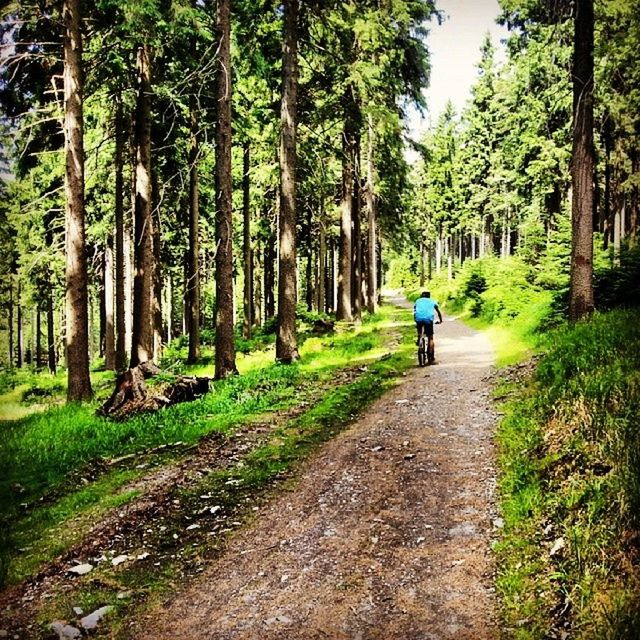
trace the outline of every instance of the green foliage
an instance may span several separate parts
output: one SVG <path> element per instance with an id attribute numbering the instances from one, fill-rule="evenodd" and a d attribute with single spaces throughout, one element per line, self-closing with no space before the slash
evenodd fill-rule
<path id="1" fill-rule="evenodd" d="M 497 547 L 500 566 L 498 584 L 503 600 L 503 614 L 508 627 L 523 619 L 517 638 L 544 638 L 568 620 L 573 637 L 582 639 L 607 638 L 633 639 L 640 622 L 640 578 L 633 560 L 640 522 L 640 439 L 637 432 L 637 417 L 640 410 L 640 324 L 637 310 L 596 314 L 588 321 L 550 333 L 545 342 L 545 354 L 536 371 L 532 385 L 514 389 L 511 400 L 503 407 L 505 414 L 499 433 L 501 477 L 500 488 L 506 532 Z M 562 538 L 566 547 L 551 557 L 549 552 L 554 542 Z"/>

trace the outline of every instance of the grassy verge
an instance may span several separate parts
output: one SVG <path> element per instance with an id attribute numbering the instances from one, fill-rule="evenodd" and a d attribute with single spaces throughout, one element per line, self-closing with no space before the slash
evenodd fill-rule
<path id="1" fill-rule="evenodd" d="M 389 349 L 390 336 L 406 329 L 406 312 L 385 306 L 379 314 L 370 317 L 359 327 L 339 327 L 334 334 L 306 339 L 301 348 L 301 361 L 291 366 L 274 365 L 272 348 L 238 358 L 243 375 L 215 383 L 213 391 L 200 400 L 168 408 L 155 414 L 140 416 L 123 423 L 114 423 L 95 416 L 96 404 L 56 406 L 46 411 L 3 425 L 3 439 L 0 445 L 0 505 L 3 509 L 2 526 L 5 550 L 12 549 L 11 557 L 4 556 L 10 582 L 20 581 L 80 538 L 91 523 L 109 508 L 132 498 L 126 490 L 126 483 L 143 473 L 134 460 L 130 469 L 114 470 L 103 464 L 103 460 L 178 441 L 187 445 L 212 432 L 230 433 L 239 426 L 275 411 L 307 402 L 318 385 L 329 385 L 336 371 L 349 366 L 372 367 Z"/>
<path id="2" fill-rule="evenodd" d="M 496 548 L 500 569 L 497 583 L 502 601 L 507 637 L 524 640 L 566 637 L 588 640 L 637 638 L 640 625 L 640 446 L 638 419 L 640 412 L 640 314 L 636 311 L 619 311 L 595 315 L 590 321 L 550 333 L 545 352 L 533 380 L 523 386 L 522 381 L 511 383 L 511 397 L 502 409 L 506 412 L 498 434 L 501 467 L 500 492 L 505 523 L 504 536 Z"/>

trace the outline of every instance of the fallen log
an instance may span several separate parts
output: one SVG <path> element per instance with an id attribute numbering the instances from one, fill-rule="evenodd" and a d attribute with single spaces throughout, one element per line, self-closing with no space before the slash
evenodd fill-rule
<path id="1" fill-rule="evenodd" d="M 108 400 L 97 410 L 97 414 L 117 420 L 125 419 L 137 413 L 156 411 L 163 407 L 194 400 L 208 392 L 210 379 L 206 377 L 186 376 L 178 376 L 171 382 L 155 389 L 150 393 L 145 381 L 149 378 L 160 374 L 161 370 L 151 362 L 145 362 L 122 373 L 117 376 L 115 388 Z"/>

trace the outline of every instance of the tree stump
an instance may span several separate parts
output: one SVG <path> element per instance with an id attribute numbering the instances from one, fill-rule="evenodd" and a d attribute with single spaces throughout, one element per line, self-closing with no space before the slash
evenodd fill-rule
<path id="1" fill-rule="evenodd" d="M 98 409 L 97 414 L 119 420 L 125 419 L 138 413 L 155 411 L 163 407 L 194 400 L 209 392 L 209 377 L 179 376 L 171 383 L 150 395 L 145 380 L 162 372 L 153 362 L 145 362 L 118 375 L 115 388 L 108 400 Z"/>

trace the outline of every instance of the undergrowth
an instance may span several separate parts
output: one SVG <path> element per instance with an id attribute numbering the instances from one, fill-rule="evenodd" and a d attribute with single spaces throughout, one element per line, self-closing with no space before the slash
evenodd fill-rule
<path id="1" fill-rule="evenodd" d="M 638 417 L 640 413 L 640 312 L 633 310 L 595 314 L 589 321 L 554 331 L 545 338 L 545 353 L 530 384 L 512 383 L 512 397 L 504 406 L 505 415 L 498 432 L 501 471 L 500 489 L 505 526 L 503 539 L 496 547 L 500 568 L 497 584 L 503 601 L 503 612 L 509 638 L 532 640 L 567 637 L 585 640 L 637 639 L 640 626 L 640 435 Z"/>

